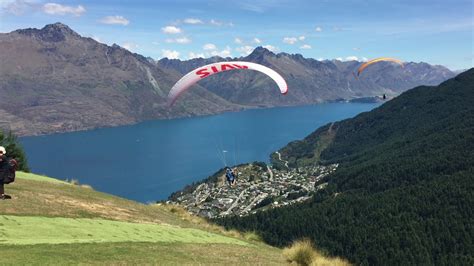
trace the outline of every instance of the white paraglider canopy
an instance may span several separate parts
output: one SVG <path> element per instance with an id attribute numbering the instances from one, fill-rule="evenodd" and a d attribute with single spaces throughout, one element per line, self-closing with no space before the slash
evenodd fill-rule
<path id="1" fill-rule="evenodd" d="M 211 64 L 206 65 L 198 68 L 188 73 L 184 76 L 173 86 L 168 95 L 168 105 L 172 106 L 180 95 L 200 80 L 221 72 L 233 70 L 243 70 L 248 69 L 258 71 L 267 75 L 275 81 L 280 90 L 281 94 L 286 94 L 288 90 L 286 82 L 282 76 L 275 71 L 265 66 L 256 63 L 240 61 L 231 61 L 227 62 L 219 62 Z"/>

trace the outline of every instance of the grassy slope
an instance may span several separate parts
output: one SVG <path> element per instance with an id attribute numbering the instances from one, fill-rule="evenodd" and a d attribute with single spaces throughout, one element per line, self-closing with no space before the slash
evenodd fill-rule
<path id="1" fill-rule="evenodd" d="M 13 196 L 13 200 L 0 201 L 0 242 L 2 253 L 2 264 L 52 263 L 56 264 L 77 263 L 91 263 L 104 264 L 127 263 L 139 264 L 148 263 L 181 264 L 285 264 L 281 250 L 256 242 L 248 241 L 241 234 L 225 231 L 219 227 L 211 225 L 199 218 L 188 215 L 180 209 L 173 206 L 145 205 L 95 191 L 89 188 L 74 185 L 46 177 L 31 174 L 19 173 L 16 183 L 6 186 L 7 193 Z"/>
<path id="2" fill-rule="evenodd" d="M 108 265 L 125 264 L 142 265 L 147 264 L 180 265 L 188 265 L 192 264 L 207 265 L 211 264 L 222 265 L 280 265 L 285 263 L 279 252 L 269 251 L 262 248 L 246 248 L 239 246 L 234 246 L 218 244 L 205 244 L 169 243 L 149 244 L 151 243 L 131 243 L 123 242 L 121 243 L 83 244 L 34 245 L 28 246 L 2 246 L 2 264 L 18 265 L 19 262 L 26 265 L 51 264 L 59 265 L 74 264 L 87 264 Z M 21 256 L 21 260 L 17 259 Z"/>
<path id="3" fill-rule="evenodd" d="M 62 218 L 60 217 L 52 218 L 36 216 L 16 216 L 2 215 L 0 218 L 0 232 L 3 244 L 29 245 L 34 244 L 56 244 L 79 243 L 108 242 L 163 242 L 204 243 L 232 244 L 236 245 L 249 246 L 249 243 L 225 236 L 193 228 L 185 228 L 162 224 L 140 223 L 135 223 L 116 221 L 101 219 L 77 218 Z"/>

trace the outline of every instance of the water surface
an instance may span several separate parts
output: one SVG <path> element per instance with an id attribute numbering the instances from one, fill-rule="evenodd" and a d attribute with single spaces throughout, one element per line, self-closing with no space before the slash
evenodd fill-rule
<path id="1" fill-rule="evenodd" d="M 32 171 L 61 179 L 77 179 L 80 183 L 89 184 L 97 190 L 144 202 L 148 202 L 165 199 L 173 192 L 191 183 L 202 179 L 212 174 L 226 163 L 230 165 L 258 160 L 268 162 L 270 154 L 293 140 L 301 139 L 326 123 L 351 117 L 374 108 L 379 104 L 339 103 L 330 103 L 308 106 L 249 110 L 236 113 L 225 113 L 220 115 L 179 119 L 149 121 L 135 125 L 35 137 L 26 137 L 21 139 L 27 154 Z"/>

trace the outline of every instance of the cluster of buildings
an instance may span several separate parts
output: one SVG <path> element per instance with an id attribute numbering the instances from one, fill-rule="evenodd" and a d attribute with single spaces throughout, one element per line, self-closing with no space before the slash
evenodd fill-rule
<path id="1" fill-rule="evenodd" d="M 323 189 L 326 183 L 321 179 L 336 170 L 337 164 L 325 166 L 317 166 L 298 168 L 287 170 L 277 170 L 270 167 L 257 167 L 251 164 L 240 166 L 234 171 L 238 174 L 236 185 L 231 186 L 226 182 L 223 175 L 214 182 L 207 182 L 199 184 L 195 188 L 184 193 L 178 193 L 175 198 L 167 202 L 171 204 L 178 204 L 182 206 L 192 213 L 203 217 L 212 218 L 222 217 L 230 215 L 237 215 L 242 216 L 271 208 L 284 206 L 307 200 L 312 196 L 313 192 L 319 189 Z"/>

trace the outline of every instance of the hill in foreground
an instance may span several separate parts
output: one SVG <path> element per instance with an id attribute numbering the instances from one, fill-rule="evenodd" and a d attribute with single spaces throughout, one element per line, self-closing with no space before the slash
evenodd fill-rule
<path id="1" fill-rule="evenodd" d="M 17 181 L 5 188 L 14 199 L 0 201 L 0 247 L 2 256 L 1 264 L 58 264 L 62 265 L 74 263 L 99 264 L 219 264 L 223 265 L 236 264 L 286 264 L 281 250 L 249 239 L 252 235 L 226 231 L 219 227 L 211 225 L 199 218 L 191 216 L 178 207 L 159 205 L 145 205 L 95 191 L 87 186 L 75 185 L 45 177 L 20 172 Z"/>
<path id="2" fill-rule="evenodd" d="M 292 168 L 318 164 L 339 163 L 338 170 L 324 178 L 328 185 L 317 192 L 311 201 L 302 204 L 270 210 L 245 217 L 226 218 L 217 221 L 229 228 L 244 230 L 255 230 L 263 235 L 264 240 L 271 244 L 283 246 L 295 239 L 308 236 L 320 247 L 327 250 L 333 255 L 342 256 L 357 264 L 403 264 L 470 265 L 474 264 L 474 215 L 473 211 L 474 201 L 474 69 L 471 69 L 435 87 L 421 86 L 408 91 L 378 108 L 350 119 L 322 127 L 303 140 L 291 143 L 280 151 L 283 162 L 273 155 L 274 164 L 282 168 L 288 166 Z"/>
<path id="3" fill-rule="evenodd" d="M 160 204 L 146 205 L 95 191 L 87 185 L 79 185 L 41 176 L 19 172 L 16 182 L 7 186 L 7 191 L 14 199 L 0 201 L 0 244 L 2 265 L 56 264 L 60 265 L 73 264 L 93 264 L 98 265 L 127 264 L 206 265 L 210 264 L 227 265 L 285 265 L 289 260 L 298 261 L 304 252 L 310 255 L 305 257 L 323 263 L 338 263 L 335 265 L 349 265 L 344 260 L 329 258 L 314 250 L 304 251 L 297 245 L 286 251 L 263 244 L 256 234 L 225 230 L 187 212 L 177 206 Z"/>

